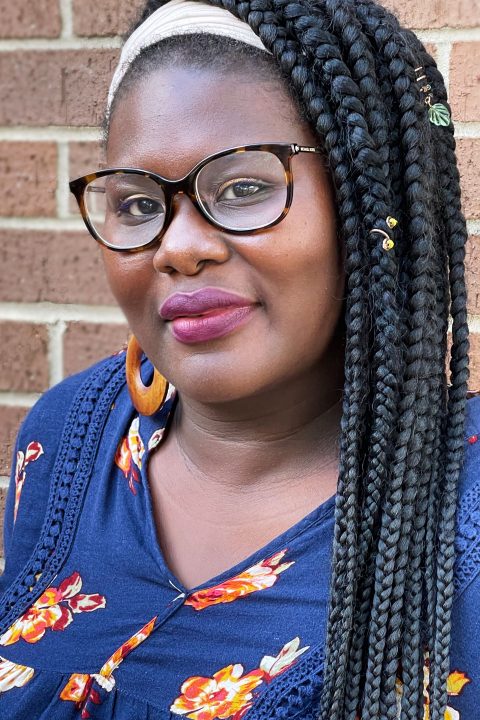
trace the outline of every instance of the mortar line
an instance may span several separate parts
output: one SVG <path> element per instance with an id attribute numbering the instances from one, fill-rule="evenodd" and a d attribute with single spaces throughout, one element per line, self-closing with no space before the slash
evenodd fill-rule
<path id="1" fill-rule="evenodd" d="M 480 40 L 480 27 L 476 27 L 472 28 L 451 28 L 429 29 L 418 29 L 413 32 L 425 43 L 432 43 L 436 44 L 448 42 L 472 42 Z"/>
<path id="2" fill-rule="evenodd" d="M 53 52 L 58 51 L 97 49 L 117 49 L 121 47 L 121 38 L 117 36 L 97 37 L 77 37 L 73 36 L 48 39 L 37 38 L 13 39 L 0 40 L 0 53 L 5 52 L 14 52 L 45 51 Z"/>
<path id="3" fill-rule="evenodd" d="M 14 229 L 25 230 L 52 231 L 86 231 L 83 221 L 80 217 L 64 218 L 48 217 L 42 218 L 16 217 L 8 218 L 4 217 L 0 219 L 0 229 L 16 230 Z"/>
<path id="4" fill-rule="evenodd" d="M 60 0 L 60 10 L 62 22 L 61 38 L 71 38 L 73 35 L 73 16 L 71 4 L 71 0 Z"/>
<path id="5" fill-rule="evenodd" d="M 448 98 L 450 97 L 450 90 L 449 86 L 450 78 L 450 62 L 452 47 L 452 42 L 439 42 L 437 46 L 436 60 L 439 70 L 443 76 Z"/>
<path id="6" fill-rule="evenodd" d="M 57 304 L 45 302 L 33 303 L 13 303 L 2 302 L 0 306 L 0 321 L 26 322 L 42 324 L 54 324 L 62 321 L 71 323 L 76 321 L 94 323 L 127 324 L 124 316 L 119 308 L 114 306 L 71 304 Z"/>
<path id="7" fill-rule="evenodd" d="M 63 378 L 63 369 L 64 365 L 63 358 L 63 341 L 66 325 L 65 321 L 60 320 L 55 323 L 48 325 L 48 332 L 49 337 L 48 350 L 49 380 L 50 386 L 57 385 Z"/>
<path id="8" fill-rule="evenodd" d="M 0 141 L 30 141 L 34 142 L 45 141 L 78 141 L 93 141 L 97 142 L 101 140 L 101 132 L 99 128 L 92 127 L 52 126 L 39 127 L 19 126 L 12 127 L 0 126 Z"/>
<path id="9" fill-rule="evenodd" d="M 455 138 L 480 138 L 480 121 L 459 122 L 455 122 L 454 118 L 455 128 Z"/>
<path id="10" fill-rule="evenodd" d="M 4 475 L 0 476 L 0 489 L 4 489 L 8 488 L 10 480 L 9 476 L 2 476 Z"/>
<path id="11" fill-rule="evenodd" d="M 29 408 L 33 406 L 36 401 L 41 397 L 41 393 L 26 393 L 10 391 L 0 391 L 0 406 L 13 407 L 22 407 Z"/>
<path id="12" fill-rule="evenodd" d="M 467 230 L 470 235 L 480 235 L 480 220 L 468 220 L 467 223 Z"/>
<path id="13" fill-rule="evenodd" d="M 57 143 L 57 183 L 56 194 L 57 214 L 59 218 L 65 218 L 69 217 L 69 195 L 70 195 L 68 182 L 69 180 L 69 146 L 68 142 L 62 141 Z"/>

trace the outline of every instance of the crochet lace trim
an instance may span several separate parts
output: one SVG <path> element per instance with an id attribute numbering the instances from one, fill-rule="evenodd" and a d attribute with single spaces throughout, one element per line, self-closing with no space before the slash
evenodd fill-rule
<path id="1" fill-rule="evenodd" d="M 81 505 L 91 476 L 91 472 L 106 420 L 114 397 L 125 382 L 125 354 L 110 359 L 90 374 L 75 395 L 65 423 L 52 475 L 50 493 L 45 518 L 39 539 L 27 564 L 4 594 L 0 602 L 0 633 L 4 632 L 52 583 L 67 557 L 74 537 Z"/>

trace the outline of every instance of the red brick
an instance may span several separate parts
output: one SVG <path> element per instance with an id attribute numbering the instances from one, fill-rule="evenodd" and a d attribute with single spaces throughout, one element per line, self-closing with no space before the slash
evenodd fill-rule
<path id="1" fill-rule="evenodd" d="M 111 293 L 104 273 L 100 247 L 86 230 L 78 232 L 57 232 L 14 230 L 0 230 L 0 301 L 17 302 L 41 302 L 74 303 L 94 305 L 116 305 L 116 301 Z"/>
<path id="2" fill-rule="evenodd" d="M 480 113 L 480 42 L 455 43 L 452 48 L 451 59 L 450 81 L 452 112 L 455 121 L 473 121 L 478 120 Z"/>
<path id="3" fill-rule="evenodd" d="M 465 214 L 468 219 L 475 219 L 480 218 L 480 178 L 478 173 L 478 169 L 480 165 L 480 139 L 462 138 L 457 141 L 457 152 L 459 163 L 459 167 L 462 178 L 462 195 L 463 209 Z"/>
<path id="4" fill-rule="evenodd" d="M 469 389 L 476 391 L 480 391 L 480 334 L 472 333 L 470 336 L 470 376 Z"/>
<path id="5" fill-rule="evenodd" d="M 383 4 L 395 13 L 403 24 L 408 27 L 418 29 L 423 29 L 447 27 L 474 27 L 478 26 L 480 14 L 480 0 L 423 0 L 419 2 L 400 0 L 384 0 Z"/>
<path id="6" fill-rule="evenodd" d="M 108 89 L 118 57 L 118 50 L 95 49 L 66 51 L 62 50 L 7 52 L 0 53 L 0 125 L 10 126 L 20 124 L 31 126 L 52 125 L 97 126 L 101 123 L 105 108 Z"/>
<path id="7" fill-rule="evenodd" d="M 0 142 L 0 186 L 2 190 L 0 194 L 0 216 L 51 216 L 56 214 L 56 174 L 57 152 L 55 143 L 25 142 Z"/>
<path id="8" fill-rule="evenodd" d="M 468 307 L 469 313 L 473 314 L 480 315 L 480 237 L 476 236 L 471 236 L 468 241 L 466 251 L 467 286 L 468 294 Z"/>
<path id="9" fill-rule="evenodd" d="M 51 38 L 60 36 L 61 26 L 61 18 L 58 0 L 22 0 L 0 0 L 0 38 L 29 38 L 34 37 Z"/>
<path id="10" fill-rule="evenodd" d="M 49 380 L 48 359 L 48 335 L 46 326 L 36 324 L 8 321 L 0 322 L 0 343 L 2 350 L 2 362 L 0 366 L 0 390 L 27 392 L 38 392 L 47 389 Z"/>
<path id="11" fill-rule="evenodd" d="M 94 171 L 105 165 L 104 160 L 104 153 L 100 142 L 71 142 L 69 145 L 69 157 L 70 161 L 69 170 L 69 177 L 73 179 Z M 72 194 L 70 197 L 69 212 L 78 216 L 78 205 Z"/>
<path id="12" fill-rule="evenodd" d="M 67 326 L 64 337 L 64 375 L 66 376 L 80 371 L 106 356 L 116 353 L 124 346 L 128 339 L 128 329 L 126 324 L 99 324 L 80 322 L 72 322 Z"/>
<path id="13" fill-rule="evenodd" d="M 20 425 L 28 410 L 27 408 L 0 406 L 0 475 L 6 476 L 10 475 L 12 459 L 15 445 L 15 441 Z"/>
<path id="14" fill-rule="evenodd" d="M 145 0 L 103 0 L 100 13 L 97 0 L 73 0 L 74 30 L 77 35 L 86 36 L 122 35 L 128 31 L 131 25 L 136 19 L 145 4 Z"/>

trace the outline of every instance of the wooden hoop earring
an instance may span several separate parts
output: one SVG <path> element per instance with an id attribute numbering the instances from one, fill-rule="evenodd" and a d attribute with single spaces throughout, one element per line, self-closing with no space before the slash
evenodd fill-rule
<path id="1" fill-rule="evenodd" d="M 160 408 L 166 397 L 168 389 L 168 382 L 154 367 L 154 374 L 152 382 L 149 386 L 145 386 L 141 378 L 140 370 L 142 355 L 143 351 L 134 335 L 132 335 L 129 340 L 127 349 L 126 362 L 126 376 L 127 384 L 132 402 L 137 411 L 144 415 L 152 415 Z"/>

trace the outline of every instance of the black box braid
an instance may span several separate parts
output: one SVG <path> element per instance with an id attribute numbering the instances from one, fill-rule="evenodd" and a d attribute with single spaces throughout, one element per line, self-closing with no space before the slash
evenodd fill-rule
<path id="1" fill-rule="evenodd" d="M 238 59 L 254 59 L 247 67 L 258 77 L 282 78 L 302 117 L 308 119 L 325 151 L 335 188 L 341 236 L 345 246 L 346 297 L 345 310 L 345 379 L 325 669 L 319 720 L 397 720 L 398 687 L 402 687 L 400 720 L 417 720 L 423 716 L 425 650 L 430 654 L 430 720 L 444 720 L 452 608 L 456 489 L 463 456 L 463 432 L 468 376 L 468 336 L 464 263 L 466 227 L 461 208 L 453 126 L 438 127 L 430 123 L 414 69 L 423 65 L 436 102 L 447 103 L 445 86 L 432 58 L 414 34 L 402 28 L 394 16 L 372 0 L 209 0 L 247 22 L 274 56 L 228 39 L 193 36 L 170 39 L 144 51 L 126 74 L 116 99 L 130 83 L 174 53 L 195 64 L 214 63 L 216 67 L 239 67 Z M 370 229 L 384 226 L 388 214 L 398 218 L 394 250 L 386 252 Z M 445 366 L 449 314 L 453 318 L 450 373 L 448 386 Z M 165 2 L 148 0 L 136 27 Z"/>

